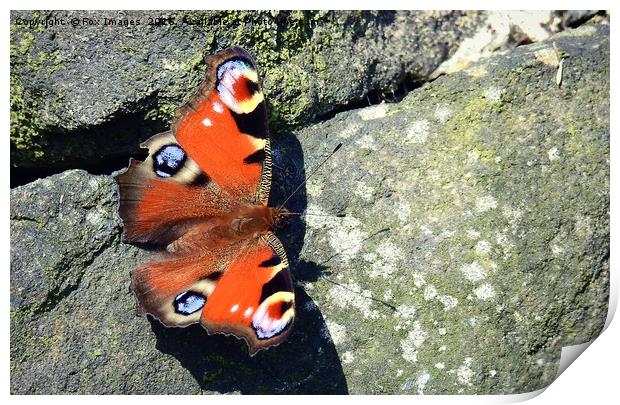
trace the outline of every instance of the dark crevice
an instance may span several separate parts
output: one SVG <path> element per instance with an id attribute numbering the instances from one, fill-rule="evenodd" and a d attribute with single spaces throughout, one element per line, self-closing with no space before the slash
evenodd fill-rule
<path id="1" fill-rule="evenodd" d="M 10 221 L 15 221 L 32 222 L 37 224 L 40 225 L 43 223 L 37 219 L 24 216 L 20 215 L 11 215 L 10 217 Z"/>
<path id="2" fill-rule="evenodd" d="M 137 153 L 119 157 L 112 157 L 106 158 L 106 161 L 90 163 L 77 163 L 73 165 L 65 165 L 52 168 L 11 168 L 10 183 L 10 187 L 14 188 L 34 181 L 43 178 L 66 171 L 66 170 L 79 169 L 85 170 L 94 175 L 101 175 L 105 174 L 109 175 L 115 171 L 123 169 L 128 166 L 129 158 L 135 158 L 140 160 L 144 160 L 144 154 L 137 154 Z"/>
<path id="3" fill-rule="evenodd" d="M 167 130 L 170 125 L 163 119 L 149 119 L 144 116 L 148 113 L 142 111 L 121 115 L 113 115 L 109 117 L 110 121 L 94 126 L 82 128 L 69 132 L 64 131 L 60 128 L 51 128 L 41 136 L 45 141 L 45 162 L 40 161 L 32 162 L 26 160 L 11 146 L 10 187 L 13 188 L 54 174 L 73 169 L 83 169 L 92 174 L 110 174 L 115 171 L 126 168 L 130 157 L 141 159 L 146 156 L 146 151 L 138 147 L 140 143 L 155 134 Z M 158 104 L 155 96 L 150 96 L 139 103 L 144 106 L 145 111 L 155 108 Z M 36 167 L 43 163 L 46 167 Z"/>
<path id="4" fill-rule="evenodd" d="M 379 104 L 383 102 L 390 103 L 397 103 L 401 101 L 411 92 L 434 80 L 408 77 L 397 85 L 394 89 L 387 90 L 383 89 L 376 89 L 369 92 L 361 99 L 350 102 L 344 105 L 335 106 L 328 112 L 317 115 L 313 123 L 309 123 L 309 125 L 322 121 L 325 121 L 333 118 L 340 113 L 363 108 Z"/>
<path id="5" fill-rule="evenodd" d="M 10 187 L 14 188 L 42 178 L 73 169 L 81 169 L 95 175 L 111 174 L 116 171 L 126 168 L 130 158 L 142 160 L 146 157 L 146 150 L 138 148 L 138 144 L 153 135 L 168 129 L 168 125 L 163 121 L 146 120 L 142 115 L 139 114 L 120 118 L 100 126 L 67 134 L 46 135 L 55 144 L 50 147 L 52 155 L 55 149 L 64 148 L 70 145 L 81 147 L 86 152 L 82 155 L 78 155 L 72 161 L 60 160 L 49 167 L 11 167 L 10 180 Z M 379 104 L 383 102 L 394 103 L 400 102 L 408 93 L 428 82 L 411 77 L 404 80 L 393 90 L 373 90 L 359 100 L 343 105 L 333 107 L 329 112 L 316 116 L 314 120 L 307 125 L 331 119 L 340 113 Z M 103 144 L 108 152 L 110 143 L 118 143 L 118 155 L 108 156 L 103 159 L 97 160 L 96 152 Z M 76 145 L 79 141 L 83 145 Z"/>

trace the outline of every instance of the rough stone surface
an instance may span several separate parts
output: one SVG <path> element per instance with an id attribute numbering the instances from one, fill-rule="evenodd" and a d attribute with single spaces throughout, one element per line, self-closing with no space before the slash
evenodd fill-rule
<path id="1" fill-rule="evenodd" d="M 12 11 L 11 16 L 11 158 L 13 166 L 23 170 L 98 166 L 135 152 L 140 140 L 167 127 L 174 110 L 196 87 L 204 75 L 204 57 L 220 49 L 235 45 L 245 47 L 256 55 L 270 107 L 272 128 L 279 129 L 298 127 L 368 100 L 391 99 L 430 77 L 460 69 L 473 60 L 521 42 L 542 40 L 576 18 L 586 18 L 592 11 L 576 15 L 546 11 L 536 13 L 431 11 L 277 12 L 81 11 Z"/>
<path id="2" fill-rule="evenodd" d="M 135 315 L 135 301 L 128 291 L 129 271 L 151 253 L 120 243 L 120 222 L 116 214 L 117 194 L 110 176 L 94 176 L 82 171 L 69 171 L 11 190 L 11 393 L 323 393 L 492 394 L 528 392 L 550 384 L 556 375 L 561 347 L 594 339 L 602 329 L 607 311 L 609 266 L 609 26 L 587 25 L 533 45 L 519 47 L 420 87 L 397 104 L 382 104 L 338 114 L 334 118 L 290 134 L 279 132 L 274 139 L 274 202 L 282 201 L 316 163 L 340 141 L 345 145 L 288 205 L 308 215 L 291 223 L 280 235 L 292 262 L 299 316 L 291 337 L 281 345 L 248 358 L 246 344 L 231 337 L 207 335 L 199 326 L 172 330 Z M 557 84 L 560 56 L 564 57 L 561 86 Z"/>
<path id="3" fill-rule="evenodd" d="M 13 96 L 12 161 L 18 167 L 63 166 L 79 160 L 91 162 L 103 156 L 119 156 L 135 150 L 138 138 L 168 125 L 174 109 L 194 90 L 204 75 L 204 56 L 231 46 L 244 46 L 256 56 L 271 106 L 271 120 L 274 127 L 291 127 L 310 122 L 323 115 L 373 94 L 393 92 L 407 82 L 424 79 L 469 35 L 483 22 L 483 12 L 264 12 L 53 11 L 49 12 L 12 12 L 11 59 Z M 34 19 L 63 20 L 69 25 L 76 18 L 79 25 L 29 26 L 20 22 Z M 135 23 L 131 27 L 118 26 L 126 21 Z"/>

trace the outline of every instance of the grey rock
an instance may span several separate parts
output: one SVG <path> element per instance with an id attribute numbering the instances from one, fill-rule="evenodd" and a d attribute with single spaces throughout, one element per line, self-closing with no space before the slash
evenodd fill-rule
<path id="1" fill-rule="evenodd" d="M 12 11 L 11 17 L 11 160 L 14 168 L 56 169 L 104 165 L 137 151 L 136 146 L 150 134 L 166 129 L 174 110 L 196 87 L 204 75 L 204 56 L 232 45 L 243 46 L 256 55 L 270 107 L 272 127 L 276 129 L 299 127 L 368 100 L 393 98 L 395 93 L 443 73 L 462 68 L 461 59 L 472 61 L 485 54 L 476 51 L 458 52 L 463 43 L 474 44 L 491 52 L 513 43 L 512 28 L 524 23 L 503 15 L 498 24 L 497 13 L 448 11 L 316 12 L 221 12 L 131 11 Z M 538 12 L 540 24 L 549 24 L 547 35 L 562 28 L 553 23 L 553 12 Z M 494 37 L 486 47 L 471 39 Z M 535 40 L 547 38 L 532 35 L 526 26 L 523 30 Z"/>
<path id="2" fill-rule="evenodd" d="M 470 65 L 497 52 L 513 48 L 525 44 L 537 42 L 547 39 L 553 34 L 569 27 L 577 27 L 588 19 L 596 15 L 596 11 L 591 10 L 573 11 L 523 10 L 519 11 L 513 10 L 490 10 L 485 13 L 485 22 L 474 34 L 463 41 L 449 58 L 442 62 L 429 77 L 433 79 L 443 74 L 449 74 L 465 69 Z"/>
<path id="3" fill-rule="evenodd" d="M 114 189 L 109 185 L 103 188 L 101 179 L 88 177 L 84 171 L 80 177 L 76 177 L 73 172 L 67 172 L 55 177 L 39 180 L 21 188 L 19 193 L 11 194 L 11 231 L 12 239 L 18 238 L 19 244 L 11 247 L 20 251 L 11 251 L 12 261 L 11 266 L 16 275 L 11 292 L 11 308 L 27 309 L 34 313 L 44 312 L 52 309 L 60 300 L 73 291 L 83 277 L 85 268 L 114 240 L 118 239 L 116 235 L 121 227 L 114 213 L 116 205 L 111 199 Z"/>
<path id="4" fill-rule="evenodd" d="M 593 16 L 602 14 L 608 16 L 608 12 L 602 12 L 598 10 L 562 10 L 554 12 L 561 20 L 561 24 L 566 27 L 576 27 L 580 25 L 584 22 L 592 18 Z"/>
<path id="5" fill-rule="evenodd" d="M 464 37 L 471 34 L 484 21 L 482 12 L 279 12 L 69 11 L 29 12 L 13 11 L 12 15 L 11 64 L 13 101 L 12 162 L 17 167 L 65 167 L 78 161 L 92 164 L 104 158 L 123 156 L 135 151 L 138 139 L 167 126 L 174 110 L 197 86 L 204 74 L 204 56 L 230 46 L 244 46 L 256 56 L 271 106 L 271 120 L 274 127 L 299 126 L 372 94 L 393 92 L 408 81 L 425 79 Z M 49 21 L 63 21 L 66 25 L 36 26 L 23 25 L 34 19 Z M 110 20 L 135 22 L 129 28 L 109 24 Z M 76 19 L 78 26 L 69 26 Z"/>
<path id="6" fill-rule="evenodd" d="M 464 71 L 442 77 L 410 93 L 404 100 L 341 113 L 326 121 L 289 134 L 282 132 L 274 136 L 274 205 L 282 201 L 308 173 L 340 141 L 345 145 L 287 204 L 291 210 L 306 210 L 305 218 L 295 220 L 279 234 L 292 261 L 299 317 L 292 335 L 282 345 L 249 357 L 244 343 L 231 337 L 208 335 L 199 327 L 165 329 L 158 322 L 135 316 L 135 301 L 127 289 L 130 270 L 152 253 L 120 243 L 120 223 L 115 211 L 117 197 L 112 178 L 73 170 L 11 190 L 11 393 L 316 393 L 505 394 L 532 391 L 552 383 L 557 371 L 561 347 L 589 341 L 601 332 L 607 312 L 609 269 L 609 26 L 589 25 L 479 62 Z M 553 43 L 564 58 L 561 86 L 556 81 L 560 61 Z"/>

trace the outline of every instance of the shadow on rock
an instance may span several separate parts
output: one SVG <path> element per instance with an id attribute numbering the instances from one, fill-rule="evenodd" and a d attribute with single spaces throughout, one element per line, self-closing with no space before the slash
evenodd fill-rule
<path id="1" fill-rule="evenodd" d="M 157 321 L 150 318 L 152 329 L 157 338 L 157 349 L 178 359 L 183 367 L 189 371 L 204 390 L 223 393 L 238 392 L 245 394 L 348 394 L 348 389 L 338 355 L 331 339 L 325 339 L 328 335 L 323 318 L 311 299 L 303 290 L 296 289 L 298 313 L 293 332 L 286 341 L 279 346 L 260 351 L 254 357 L 249 356 L 246 344 L 241 340 L 222 335 L 208 335 L 200 325 L 193 325 L 186 328 L 166 328 Z"/>
<path id="2" fill-rule="evenodd" d="M 293 331 L 286 341 L 279 346 L 260 351 L 254 357 L 249 356 L 247 346 L 243 340 L 223 335 L 210 335 L 199 325 L 192 325 L 186 328 L 167 328 L 149 317 L 152 329 L 157 338 L 157 349 L 178 359 L 183 367 L 190 371 L 203 390 L 223 393 L 236 392 L 247 394 L 348 394 L 348 389 L 339 358 L 322 315 L 316 305 L 303 289 L 297 286 L 295 290 L 297 315 Z M 305 178 L 303 154 L 299 141 L 293 135 L 283 135 L 274 140 L 273 153 L 273 178 L 271 206 L 279 206 Z M 288 226 L 281 230 L 278 235 L 286 249 L 291 265 L 293 278 L 299 281 L 313 281 L 321 274 L 321 268 L 313 263 L 298 261 L 305 234 L 305 223 L 298 217 L 293 217 Z M 308 204 L 304 185 L 286 202 L 286 208 L 295 212 L 303 212 Z"/>

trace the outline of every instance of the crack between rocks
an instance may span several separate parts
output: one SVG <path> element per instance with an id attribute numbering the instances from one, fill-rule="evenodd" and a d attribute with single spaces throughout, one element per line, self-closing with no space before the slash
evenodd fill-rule
<path id="1" fill-rule="evenodd" d="M 10 216 L 10 221 L 15 221 L 30 222 L 34 223 L 38 225 L 44 225 L 44 222 L 42 222 L 34 218 L 29 217 L 20 215 L 12 215 L 14 216 Z"/>
<path id="2" fill-rule="evenodd" d="M 127 167 L 130 158 L 143 160 L 146 154 L 145 150 L 138 150 L 138 143 L 136 140 L 135 153 L 128 153 L 117 156 L 107 156 L 104 161 L 95 160 L 93 161 L 86 157 L 78 158 L 73 161 L 60 161 L 52 167 L 12 167 L 10 178 L 10 187 L 14 188 L 51 175 L 74 169 L 81 169 L 95 175 L 109 174 Z M 336 105 L 327 112 L 318 115 L 308 123 L 296 126 L 283 126 L 280 130 L 278 125 L 272 125 L 275 129 L 273 133 L 294 131 L 332 119 L 338 114 L 376 105 L 384 102 L 397 103 L 401 101 L 411 92 L 425 84 L 434 81 L 430 79 L 418 78 L 410 75 L 403 80 L 395 84 L 394 89 L 374 89 L 360 99 L 351 101 L 343 105 Z M 106 123 L 88 128 L 78 129 L 67 133 L 61 132 L 56 133 L 50 132 L 46 136 L 50 138 L 55 138 L 55 133 L 59 138 L 72 139 L 78 137 L 89 140 L 93 140 L 94 144 L 87 147 L 96 148 L 96 142 L 104 142 L 106 133 L 114 132 L 113 129 L 123 127 L 123 123 L 129 120 L 143 122 L 148 122 L 143 118 L 132 116 L 122 116 Z M 141 129 L 136 126 L 136 132 L 154 134 L 168 130 L 169 124 L 159 121 Z"/>
<path id="3" fill-rule="evenodd" d="M 404 99 L 407 95 L 426 84 L 434 81 L 437 78 L 420 78 L 410 75 L 400 82 L 395 83 L 395 87 L 389 90 L 385 89 L 373 89 L 360 99 L 351 101 L 346 104 L 341 105 L 337 105 L 328 112 L 317 115 L 315 120 L 302 127 L 305 127 L 329 120 L 341 113 L 347 112 L 380 104 L 385 102 L 392 104 L 398 103 Z"/>

